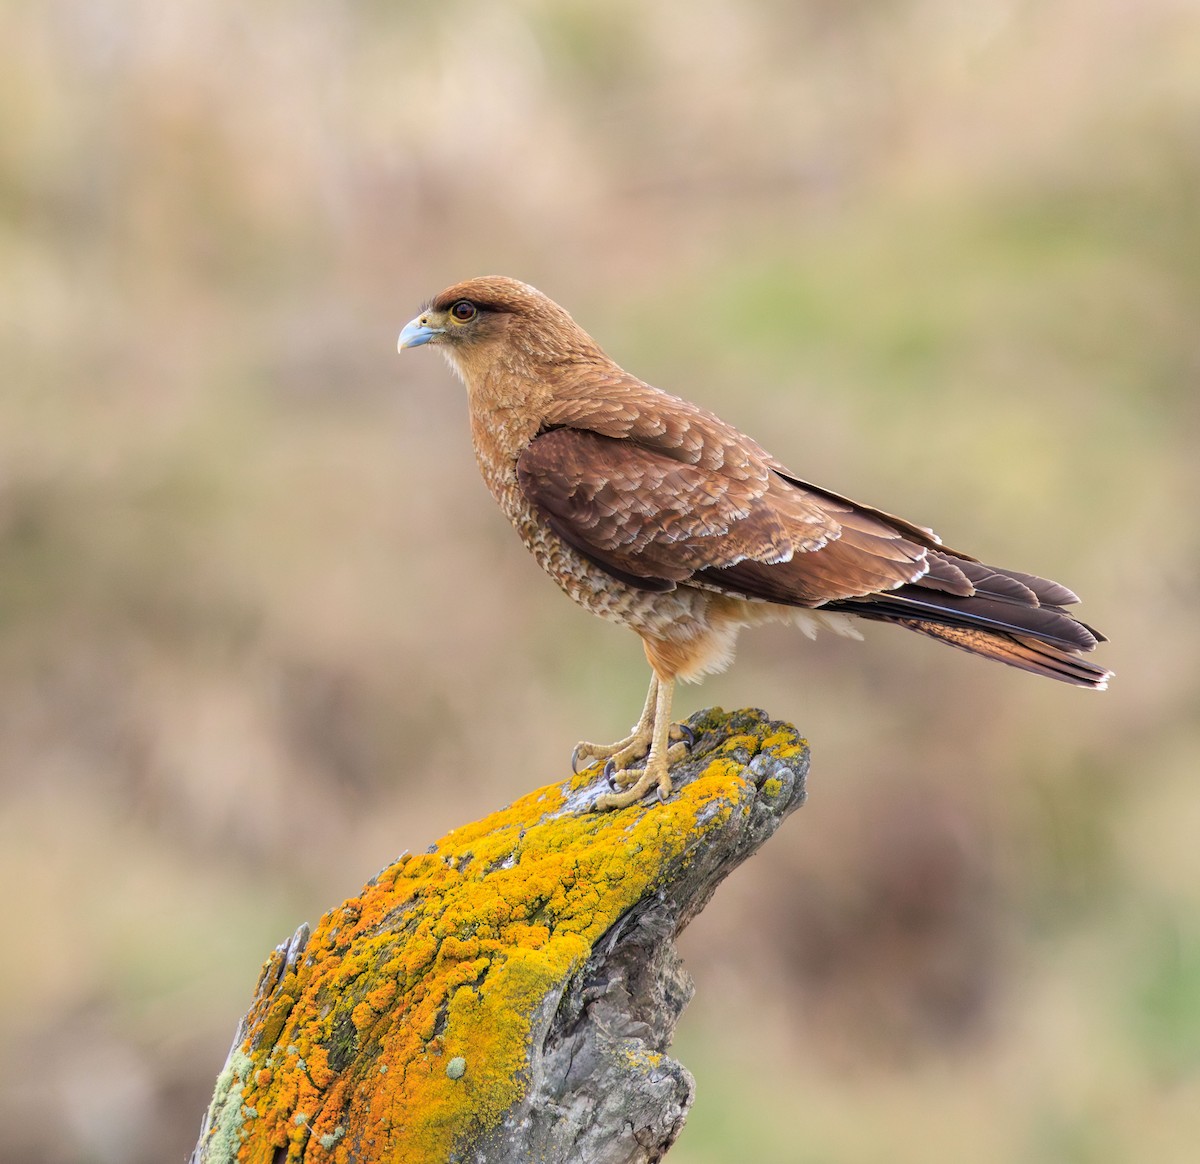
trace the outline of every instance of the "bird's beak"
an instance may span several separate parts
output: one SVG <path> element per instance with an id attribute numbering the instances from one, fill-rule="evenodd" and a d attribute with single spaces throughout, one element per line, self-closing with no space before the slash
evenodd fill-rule
<path id="1" fill-rule="evenodd" d="M 420 316 L 407 323 L 399 334 L 397 347 L 398 351 L 426 344 L 439 335 L 443 334 L 445 329 L 429 326 L 425 316 Z"/>

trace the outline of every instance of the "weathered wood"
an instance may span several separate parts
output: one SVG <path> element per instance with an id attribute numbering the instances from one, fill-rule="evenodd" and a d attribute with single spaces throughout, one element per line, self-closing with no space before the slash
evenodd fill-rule
<path id="1" fill-rule="evenodd" d="M 672 771 L 677 791 L 663 804 L 652 798 L 619 812 L 587 811 L 606 786 L 598 767 L 530 794 L 492 816 L 454 830 L 421 856 L 403 856 L 310 930 L 304 925 L 269 958 L 216 1087 L 191 1164 L 438 1162 L 637 1164 L 659 1160 L 678 1136 L 693 1098 L 692 1076 L 664 1053 L 693 990 L 673 941 L 729 872 L 760 846 L 803 799 L 808 750 L 793 728 L 754 711 L 694 715 L 695 746 Z"/>

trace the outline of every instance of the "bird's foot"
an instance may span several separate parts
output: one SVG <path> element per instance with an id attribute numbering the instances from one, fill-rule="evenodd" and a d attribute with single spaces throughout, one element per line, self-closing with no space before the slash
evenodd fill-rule
<path id="1" fill-rule="evenodd" d="M 671 745 L 663 756 L 650 756 L 642 770 L 616 769 L 611 759 L 604 769 L 612 787 L 618 791 L 603 794 L 596 799 L 594 807 L 598 809 L 618 809 L 626 807 L 640 800 L 652 787 L 657 786 L 659 799 L 665 801 L 672 791 L 672 784 L 669 773 L 669 766 L 685 757 L 691 742 L 690 738 Z"/>
<path id="2" fill-rule="evenodd" d="M 651 731 L 648 726 L 644 728 L 640 726 L 628 737 L 610 745 L 605 745 L 582 741 L 576 745 L 571 754 L 572 770 L 577 773 L 582 769 L 601 761 L 621 769 L 646 755 L 651 745 Z"/>
<path id="3" fill-rule="evenodd" d="M 573 771 L 577 773 L 584 768 L 601 761 L 606 761 L 605 770 L 612 780 L 628 772 L 629 766 L 646 756 L 652 746 L 652 729 L 648 726 L 639 725 L 630 736 L 611 745 L 605 745 L 582 741 L 572 750 L 571 761 Z M 669 739 L 683 742 L 683 751 L 675 752 L 679 744 L 674 745 L 668 755 L 672 760 L 679 758 L 695 744 L 695 734 L 686 724 L 671 724 Z M 637 778 L 637 774 L 632 774 L 625 783 Z"/>
<path id="4" fill-rule="evenodd" d="M 672 793 L 672 784 L 669 773 L 669 766 L 686 755 L 688 746 L 685 742 L 673 744 L 661 757 L 650 756 L 641 771 L 624 769 L 614 771 L 609 778 L 613 786 L 622 790 L 603 794 L 596 799 L 594 807 L 598 809 L 620 809 L 636 803 L 653 787 L 657 786 L 659 799 L 664 800 Z"/>

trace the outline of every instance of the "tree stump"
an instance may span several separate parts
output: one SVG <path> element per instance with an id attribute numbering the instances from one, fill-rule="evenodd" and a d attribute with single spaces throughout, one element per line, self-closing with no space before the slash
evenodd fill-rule
<path id="1" fill-rule="evenodd" d="M 480 821 L 454 829 L 422 855 L 403 855 L 310 930 L 306 924 L 272 954 L 261 973 L 252 1006 L 240 1023 L 191 1160 L 193 1164 L 325 1164 L 580 1162 L 634 1164 L 659 1160 L 678 1136 L 693 1098 L 693 1077 L 664 1053 L 693 990 L 673 941 L 729 872 L 759 847 L 803 800 L 808 750 L 794 728 L 755 711 L 726 712 L 698 712 L 688 723 L 696 737 L 689 756 L 671 769 L 676 792 L 662 804 L 654 796 L 619 812 L 589 811 L 606 785 L 599 766 L 538 790 Z"/>

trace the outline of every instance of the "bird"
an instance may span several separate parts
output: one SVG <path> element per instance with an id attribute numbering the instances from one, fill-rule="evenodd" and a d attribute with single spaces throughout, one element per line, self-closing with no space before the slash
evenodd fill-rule
<path id="1" fill-rule="evenodd" d="M 1066 611 L 1078 596 L 1061 584 L 1027 573 L 993 567 L 944 545 L 934 531 L 806 481 L 742 432 L 703 407 L 652 386 L 623 369 L 556 302 L 526 283 L 500 275 L 458 282 L 435 295 L 399 333 L 398 350 L 436 346 L 466 388 L 473 447 L 485 485 L 540 566 L 579 606 L 639 634 L 652 673 L 645 705 L 629 736 L 610 745 L 581 741 L 571 755 L 575 771 L 604 762 L 611 790 L 595 798 L 596 809 L 624 809 L 656 788 L 661 799 L 671 795 L 670 765 L 687 754 L 687 732 L 670 720 L 676 680 L 697 681 L 730 665 L 740 629 L 769 622 L 790 623 L 811 637 L 821 628 L 858 639 L 860 621 L 891 623 L 989 659 L 1082 688 L 1105 689 L 1112 672 L 1084 658 L 1104 637 Z"/>

